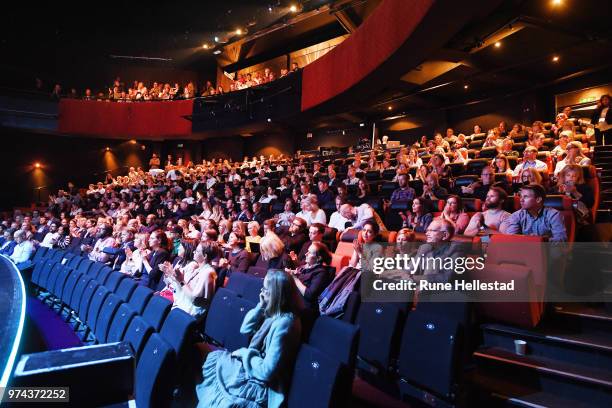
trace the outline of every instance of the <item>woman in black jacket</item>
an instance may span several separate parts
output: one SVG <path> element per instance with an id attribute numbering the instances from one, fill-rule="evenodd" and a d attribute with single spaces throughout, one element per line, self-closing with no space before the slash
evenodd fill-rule
<path id="1" fill-rule="evenodd" d="M 304 299 L 306 307 L 318 308 L 318 298 L 325 288 L 331 283 L 334 278 L 334 274 L 326 267 L 331 261 L 331 254 L 324 243 L 318 242 L 313 242 L 306 253 L 305 264 L 292 272 L 297 287 Z"/>

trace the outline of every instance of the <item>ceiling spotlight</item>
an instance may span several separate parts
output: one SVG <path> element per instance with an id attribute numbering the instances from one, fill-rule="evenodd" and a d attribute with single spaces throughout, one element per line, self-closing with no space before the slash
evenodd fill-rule
<path id="1" fill-rule="evenodd" d="M 552 0 L 552 5 L 555 6 L 559 6 L 564 2 L 561 0 Z"/>
<path id="2" fill-rule="evenodd" d="M 204 49 L 208 49 L 209 47 L 209 45 L 205 43 L 206 44 L 203 44 L 202 48 Z"/>
<path id="3" fill-rule="evenodd" d="M 272 13 L 273 12 L 273 8 L 271 7 L 272 6 L 268 7 L 268 12 Z"/>
<path id="4" fill-rule="evenodd" d="M 270 122 L 273 120 L 271 118 L 267 118 L 267 122 L 271 123 Z"/>
<path id="5" fill-rule="evenodd" d="M 34 165 L 35 168 L 40 168 L 41 166 L 42 165 L 38 162 L 37 161 Z"/>
<path id="6" fill-rule="evenodd" d="M 342 135 L 346 135 L 346 133 L 344 129 L 342 132 Z"/>
<path id="7" fill-rule="evenodd" d="M 390 105 L 386 108 L 390 111 L 392 110 L 392 106 Z"/>
<path id="8" fill-rule="evenodd" d="M 295 5 L 291 5 L 290 7 L 290 11 L 293 13 L 297 12 L 297 6 Z"/>
<path id="9" fill-rule="evenodd" d="M 365 123 L 360 123 L 359 125 L 360 127 L 364 127 L 365 125 Z"/>
<path id="10" fill-rule="evenodd" d="M 560 56 L 555 56 L 557 55 L 553 56 L 552 61 L 554 62 L 558 62 L 560 58 L 558 57 Z"/>
<path id="11" fill-rule="evenodd" d="M 222 51 L 220 50 L 216 50 L 212 53 L 215 55 L 217 55 L 221 54 Z"/>
<path id="12" fill-rule="evenodd" d="M 501 42 L 497 41 L 497 43 L 496 41 L 494 45 L 496 48 L 500 48 L 501 46 Z"/>
<path id="13" fill-rule="evenodd" d="M 469 87 L 469 85 L 465 84 L 464 87 L 465 90 L 466 88 L 466 91 Z"/>
<path id="14" fill-rule="evenodd" d="M 219 42 L 219 37 L 217 36 L 215 36 L 214 39 L 215 42 Z"/>
<path id="15" fill-rule="evenodd" d="M 236 29 L 235 34 L 238 35 L 242 35 L 242 30 L 240 29 Z"/>
<path id="16" fill-rule="evenodd" d="M 110 151 L 110 147 L 106 147 L 105 149 L 107 152 Z"/>

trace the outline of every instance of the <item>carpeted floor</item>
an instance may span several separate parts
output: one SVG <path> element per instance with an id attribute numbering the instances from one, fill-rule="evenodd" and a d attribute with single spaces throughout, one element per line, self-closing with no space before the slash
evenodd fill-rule
<path id="1" fill-rule="evenodd" d="M 39 299 L 29 296 L 27 299 L 27 306 L 26 310 L 31 323 L 40 334 L 45 344 L 47 350 L 53 350 L 81 346 L 82 342 L 74 332 L 68 323 L 64 322 L 63 319 L 46 305 L 42 303 Z"/>

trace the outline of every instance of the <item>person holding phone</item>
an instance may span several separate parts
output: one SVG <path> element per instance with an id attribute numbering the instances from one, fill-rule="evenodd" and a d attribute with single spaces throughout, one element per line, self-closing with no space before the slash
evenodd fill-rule
<path id="1" fill-rule="evenodd" d="M 301 333 L 301 324 L 297 313 L 303 306 L 293 278 L 285 271 L 272 269 L 266 275 L 257 305 L 246 314 L 240 329 L 241 334 L 252 335 L 249 346 L 230 352 L 226 350 L 218 350 L 208 353 L 202 371 L 204 381 L 196 387 L 199 408 L 226 406 L 239 407 L 265 406 L 275 408 L 282 406 L 286 399 L 291 375 L 290 371 L 293 367 L 299 346 Z"/>

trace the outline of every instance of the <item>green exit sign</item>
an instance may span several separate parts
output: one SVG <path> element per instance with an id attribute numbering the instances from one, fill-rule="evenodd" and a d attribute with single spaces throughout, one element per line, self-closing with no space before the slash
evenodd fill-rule
<path id="1" fill-rule="evenodd" d="M 590 97 L 586 97 L 579 100 L 579 103 L 584 103 L 593 102 L 597 100 L 597 98 L 596 96 L 592 96 Z"/>

